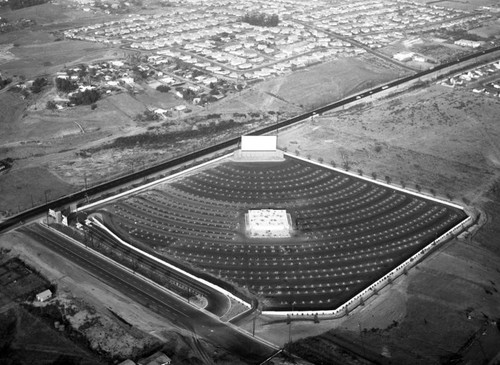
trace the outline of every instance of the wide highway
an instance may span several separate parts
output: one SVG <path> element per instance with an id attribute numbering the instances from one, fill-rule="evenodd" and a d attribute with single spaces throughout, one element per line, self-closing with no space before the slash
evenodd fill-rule
<path id="1" fill-rule="evenodd" d="M 81 191 L 70 194 L 48 203 L 26 211 L 0 222 L 0 233 L 24 221 L 45 213 L 49 208 L 54 209 L 76 202 L 105 193 L 111 195 L 112 190 L 135 181 L 139 181 L 155 174 L 190 163 L 196 159 L 231 148 L 236 149 L 241 137 L 235 137 L 225 141 L 173 159 L 107 182 Z M 500 45 L 492 48 L 468 55 L 450 62 L 437 65 L 433 68 L 389 82 L 385 84 L 346 98 L 304 113 L 250 133 L 250 135 L 263 135 L 303 121 L 315 115 L 333 110 L 381 92 L 434 73 L 441 71 L 451 70 L 458 65 L 462 64 L 471 66 L 467 63 L 485 55 L 500 51 Z"/>
<path id="2" fill-rule="evenodd" d="M 94 254 L 90 250 L 72 243 L 43 226 L 39 224 L 32 224 L 19 229 L 64 258 L 74 263 L 84 269 L 90 274 L 109 286 L 114 288 L 131 299 L 164 317 L 169 319 L 180 328 L 188 329 L 196 335 L 206 339 L 215 345 L 225 349 L 231 353 L 240 356 L 244 362 L 251 364 L 259 364 L 278 350 L 246 334 L 208 314 L 193 307 L 179 299 L 142 280 L 133 274 Z"/>

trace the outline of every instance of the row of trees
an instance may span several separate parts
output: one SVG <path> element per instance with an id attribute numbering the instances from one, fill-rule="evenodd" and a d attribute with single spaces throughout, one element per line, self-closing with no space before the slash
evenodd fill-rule
<path id="1" fill-rule="evenodd" d="M 256 12 L 247 13 L 241 17 L 241 21 L 252 25 L 259 26 L 270 27 L 274 27 L 278 26 L 279 22 L 279 16 L 275 14 L 269 15 L 264 13 Z"/>
<path id="2" fill-rule="evenodd" d="M 42 4 L 43 4 L 49 1 L 47 0 L 8 0 L 7 3 L 9 7 L 13 10 Z"/>

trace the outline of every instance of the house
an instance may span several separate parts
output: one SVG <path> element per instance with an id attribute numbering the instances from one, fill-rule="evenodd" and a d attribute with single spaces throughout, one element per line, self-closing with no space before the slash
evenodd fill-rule
<path id="1" fill-rule="evenodd" d="M 463 39 L 461 39 L 454 42 L 457 45 L 465 47 L 477 48 L 481 46 L 482 44 L 482 42 L 476 41 L 467 40 Z"/>
<path id="2" fill-rule="evenodd" d="M 37 294 L 36 297 L 36 301 L 43 302 L 51 298 L 52 296 L 52 292 L 48 289 L 42 292 Z"/>
<path id="3" fill-rule="evenodd" d="M 401 62 L 403 62 L 411 60 L 413 58 L 414 54 L 413 52 L 401 52 L 393 55 L 393 58 Z"/>

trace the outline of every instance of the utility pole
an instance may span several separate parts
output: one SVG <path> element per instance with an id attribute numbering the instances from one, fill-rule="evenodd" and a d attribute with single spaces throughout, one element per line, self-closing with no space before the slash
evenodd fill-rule
<path id="1" fill-rule="evenodd" d="M 363 336 L 362 338 L 361 324 L 362 323 L 358 322 L 360 337 L 362 347 L 363 351 L 363 356 L 366 357 L 366 353 L 364 343 Z"/>
<path id="2" fill-rule="evenodd" d="M 254 316 L 253 319 L 252 335 L 254 338 L 255 336 L 255 328 L 256 316 Z"/>
<path id="3" fill-rule="evenodd" d="M 47 193 L 50 193 L 50 191 L 49 189 L 44 191 L 45 198 L 46 210 L 46 223 L 48 226 L 49 222 L 49 209 L 47 205 L 48 205 L 48 202 Z"/>

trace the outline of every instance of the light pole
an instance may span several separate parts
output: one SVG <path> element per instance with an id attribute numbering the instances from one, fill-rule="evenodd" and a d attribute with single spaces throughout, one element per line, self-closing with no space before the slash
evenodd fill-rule
<path id="1" fill-rule="evenodd" d="M 291 298 L 290 302 L 291 306 L 291 314 L 289 317 L 289 337 L 288 342 L 290 347 L 290 351 L 291 351 L 292 341 L 292 320 L 294 309 L 295 302 L 293 296 L 293 292 L 292 288 L 290 288 L 290 292 Z"/>
<path id="2" fill-rule="evenodd" d="M 46 223 L 48 226 L 49 222 L 49 212 L 48 208 L 49 209 L 47 205 L 48 205 L 48 198 L 47 196 L 49 192 L 50 194 L 50 189 L 48 189 L 44 191 L 45 198 L 46 212 Z"/>
<path id="3" fill-rule="evenodd" d="M 254 315 L 253 320 L 252 336 L 255 337 L 255 332 L 256 320 L 259 315 L 260 315 L 261 311 L 258 309 L 257 308 L 256 315 Z"/>

